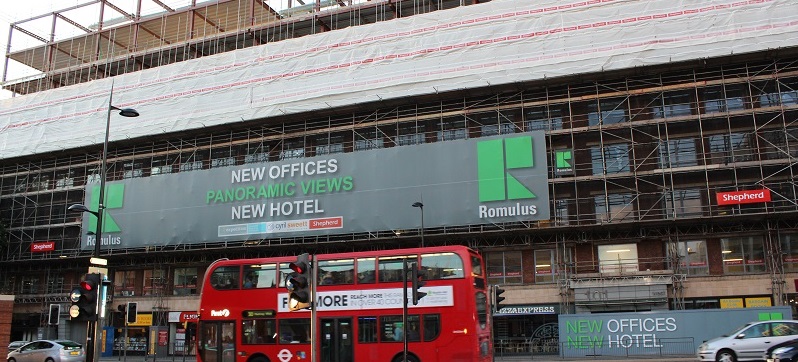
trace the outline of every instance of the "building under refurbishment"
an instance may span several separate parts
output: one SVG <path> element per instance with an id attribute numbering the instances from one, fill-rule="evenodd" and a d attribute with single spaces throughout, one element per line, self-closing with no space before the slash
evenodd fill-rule
<path id="1" fill-rule="evenodd" d="M 319 252 L 462 244 L 478 249 L 486 259 L 490 282 L 505 287 L 508 307 L 494 312 L 496 338 L 521 338 L 548 354 L 559 314 L 795 305 L 798 258 L 798 208 L 795 177 L 798 154 L 798 4 L 789 0 L 637 1 L 397 0 L 277 1 L 253 0 L 208 1 L 98 0 L 12 24 L 5 69 L 26 66 L 30 75 L 3 74 L 3 88 L 17 95 L 0 103 L 0 294 L 15 294 L 13 335 L 15 340 L 40 332 L 70 337 L 68 315 L 58 327 L 46 324 L 49 304 L 67 303 L 68 290 L 81 279 L 94 248 L 92 216 L 68 211 L 70 204 L 91 204 L 103 174 L 117 201 L 104 205 L 118 227 L 104 231 L 101 243 L 113 283 L 113 305 L 136 300 L 140 312 L 152 313 L 151 326 L 167 327 L 172 342 L 198 304 L 198 281 L 214 259 Z M 537 158 L 524 186 L 535 194 L 515 209 L 509 193 L 490 200 L 469 193 L 481 181 L 474 171 L 483 160 L 472 148 L 483 142 L 529 137 Z M 352 189 L 299 198 L 291 194 L 288 175 L 315 176 L 335 158 L 338 174 L 351 176 Z M 342 226 L 321 230 L 237 229 L 251 223 L 318 217 L 341 217 Z M 287 203 L 256 213 L 241 183 L 252 181 L 289 187 L 269 193 L 267 200 Z M 514 178 L 513 148 L 504 145 L 504 170 Z M 110 107 L 133 108 L 141 115 L 131 119 L 112 114 Z M 249 179 L 250 173 L 259 168 L 263 178 Z M 119 328 L 122 322 L 111 317 L 107 325 Z"/>

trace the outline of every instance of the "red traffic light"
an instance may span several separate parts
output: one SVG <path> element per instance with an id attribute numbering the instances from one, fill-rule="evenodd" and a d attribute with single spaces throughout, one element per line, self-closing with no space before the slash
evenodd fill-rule
<path id="1" fill-rule="evenodd" d="M 299 274 L 305 275 L 309 271 L 310 263 L 310 257 L 308 253 L 303 253 L 297 257 L 297 261 L 289 263 L 289 268 L 295 272 Z"/>
<path id="2" fill-rule="evenodd" d="M 87 291 L 91 291 L 95 289 L 96 287 L 96 285 L 91 281 L 85 280 L 80 283 L 81 288 Z"/>

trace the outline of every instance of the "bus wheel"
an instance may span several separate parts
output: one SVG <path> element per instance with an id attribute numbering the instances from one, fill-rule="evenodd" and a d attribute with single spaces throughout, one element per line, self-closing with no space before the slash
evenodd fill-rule
<path id="1" fill-rule="evenodd" d="M 420 360 L 415 355 L 409 354 L 407 356 L 407 362 L 420 362 Z M 402 362 L 404 361 L 403 354 L 400 354 L 391 361 L 393 362 Z"/>
<path id="2" fill-rule="evenodd" d="M 259 357 L 252 358 L 249 362 L 270 362 L 268 358 L 261 356 L 257 356 Z"/>

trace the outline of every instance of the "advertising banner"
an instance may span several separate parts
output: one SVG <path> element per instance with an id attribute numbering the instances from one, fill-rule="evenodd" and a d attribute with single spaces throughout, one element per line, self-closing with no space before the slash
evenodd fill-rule
<path id="1" fill-rule="evenodd" d="M 422 220 L 425 227 L 483 224 L 519 221 L 546 220 L 550 219 L 546 153 L 544 131 L 417 145 L 232 166 L 108 182 L 106 186 L 102 248 L 116 248 L 266 239 L 379 231 L 398 231 L 420 227 Z M 86 191 L 86 204 L 90 210 L 98 210 L 100 186 L 92 185 Z M 83 227 L 88 231 L 97 230 L 96 218 L 86 214 Z M 82 249 L 93 249 L 96 237 L 87 234 L 82 241 Z M 411 206 L 415 202 L 423 202 L 423 211 Z"/>
<path id="2" fill-rule="evenodd" d="M 731 192 L 720 192 L 716 194 L 717 201 L 718 205 L 730 205 L 743 204 L 767 202 L 771 201 L 770 189 L 759 189 L 757 190 L 750 190 Z"/>

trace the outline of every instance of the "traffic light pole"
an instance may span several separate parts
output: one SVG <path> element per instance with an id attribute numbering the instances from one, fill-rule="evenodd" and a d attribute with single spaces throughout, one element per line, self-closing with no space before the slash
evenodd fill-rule
<path id="1" fill-rule="evenodd" d="M 317 321 L 317 313 L 316 296 L 318 276 L 318 270 L 316 262 L 315 256 L 310 259 L 310 270 L 311 278 L 310 285 L 311 323 L 310 330 L 311 352 L 311 362 L 317 362 L 317 352 L 318 342 L 316 337 Z"/>

